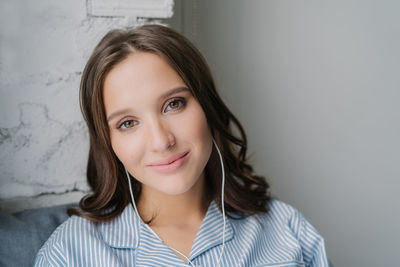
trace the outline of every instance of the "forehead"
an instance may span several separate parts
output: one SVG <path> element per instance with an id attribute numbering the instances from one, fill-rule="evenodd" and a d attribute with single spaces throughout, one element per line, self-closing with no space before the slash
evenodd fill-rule
<path id="1" fill-rule="evenodd" d="M 105 78 L 103 86 L 103 98 L 106 112 L 116 108 L 115 106 L 123 105 L 124 106 L 134 103 L 138 105 L 143 102 L 156 100 L 161 95 L 171 89 L 186 86 L 182 79 L 178 74 L 166 61 L 156 54 L 145 52 L 136 52 L 131 54 L 125 59 L 112 68 Z"/>
<path id="2" fill-rule="evenodd" d="M 134 52 L 136 53 L 131 53 L 128 57 L 114 66 L 105 77 L 104 86 L 105 87 L 110 84 L 115 86 L 119 81 L 129 80 L 131 84 L 139 85 L 140 83 L 153 81 L 154 82 L 166 82 L 172 79 L 176 79 L 181 80 L 180 76 L 176 72 L 164 59 L 157 55 L 152 53 L 146 52 Z"/>

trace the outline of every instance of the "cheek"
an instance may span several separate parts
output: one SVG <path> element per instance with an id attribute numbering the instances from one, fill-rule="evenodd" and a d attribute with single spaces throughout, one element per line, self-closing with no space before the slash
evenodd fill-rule
<path id="1" fill-rule="evenodd" d="M 141 156 L 142 147 L 140 146 L 141 142 L 137 142 L 137 139 L 130 138 L 128 133 L 128 135 L 117 135 L 111 136 L 111 144 L 114 152 L 120 161 L 129 169 L 131 169 L 132 168 L 128 168 L 133 164 L 137 165 L 142 157 Z"/>
<path id="2" fill-rule="evenodd" d="M 208 152 L 208 151 L 212 145 L 212 138 L 210 129 L 209 129 L 207 121 L 204 113 L 200 106 L 190 112 L 188 117 L 183 125 L 187 125 L 181 130 L 186 132 L 185 133 L 186 138 L 190 138 L 199 145 L 201 150 L 208 150 L 202 152 Z"/>

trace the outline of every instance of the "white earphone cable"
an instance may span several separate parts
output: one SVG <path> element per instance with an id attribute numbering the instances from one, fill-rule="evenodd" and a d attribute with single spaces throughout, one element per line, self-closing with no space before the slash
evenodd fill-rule
<path id="1" fill-rule="evenodd" d="M 224 165 L 222 155 L 214 139 L 213 138 L 213 143 L 215 146 L 219 156 L 221 165 L 222 173 L 221 197 L 221 205 L 223 217 L 223 225 L 222 246 L 217 267 L 219 267 L 221 263 L 222 257 L 224 253 L 225 241 L 226 220 L 224 204 L 224 194 L 225 180 L 225 176 Z M 130 195 L 131 197 L 132 203 L 135 213 L 139 220 L 141 220 L 135 203 L 130 177 L 126 168 L 125 166 L 125 170 L 129 186 Z M 191 266 L 196 267 L 191 260 L 182 253 L 179 251 L 169 246 L 168 245 L 169 248 L 184 257 Z M 149 227 L 148 228 L 162 241 L 154 231 Z"/>
<path id="2" fill-rule="evenodd" d="M 219 267 L 221 262 L 224 251 L 225 243 L 225 238 L 226 220 L 224 204 L 224 194 L 225 180 L 225 176 L 224 165 L 222 155 L 214 139 L 213 138 L 213 142 L 215 146 L 219 156 L 221 165 L 222 172 L 222 176 L 221 195 L 221 205 L 223 216 L 223 227 L 222 246 L 220 256 L 219 258 L 217 267 Z"/>

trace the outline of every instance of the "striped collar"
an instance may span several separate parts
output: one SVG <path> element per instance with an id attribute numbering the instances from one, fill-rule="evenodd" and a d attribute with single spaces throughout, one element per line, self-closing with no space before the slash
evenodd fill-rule
<path id="1" fill-rule="evenodd" d="M 138 248 L 140 242 L 140 238 L 146 238 L 148 233 L 140 235 L 142 231 L 149 231 L 149 227 L 146 227 L 140 218 L 136 216 L 132 205 L 127 205 L 121 214 L 113 220 L 108 222 L 99 223 L 99 230 L 106 244 L 115 248 L 129 248 L 133 249 Z M 216 203 L 212 201 L 209 206 L 206 214 L 196 235 L 190 254 L 189 258 L 193 259 L 209 249 L 222 244 L 223 217 Z M 234 232 L 231 224 L 229 218 L 226 218 L 225 243 L 233 238 Z M 157 237 L 153 236 L 152 239 Z"/>
<path id="2" fill-rule="evenodd" d="M 140 228 L 140 221 L 136 215 L 132 206 L 133 205 L 127 205 L 119 216 L 112 220 L 107 222 L 103 222 L 99 223 L 99 231 L 105 242 L 108 246 L 115 248 L 137 248 L 139 244 Z"/>
<path id="3" fill-rule="evenodd" d="M 212 201 L 203 220 L 195 239 L 191 250 L 189 258 L 193 259 L 201 254 L 206 251 L 212 248 L 222 244 L 223 230 L 223 216 L 216 203 Z M 233 238 L 234 232 L 229 218 L 227 216 L 226 221 L 225 238 L 225 242 L 227 242 Z"/>

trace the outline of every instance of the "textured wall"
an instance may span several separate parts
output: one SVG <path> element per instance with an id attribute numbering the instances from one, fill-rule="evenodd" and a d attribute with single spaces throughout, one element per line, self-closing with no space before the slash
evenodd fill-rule
<path id="1" fill-rule="evenodd" d="M 136 1 L 84 0 L 56 1 L 52 0 L 28 1 L 2 0 L 0 6 L 0 210 L 20 210 L 25 208 L 46 206 L 78 200 L 88 190 L 85 179 L 85 174 L 88 146 L 88 138 L 85 125 L 80 112 L 78 98 L 79 80 L 86 61 L 94 46 L 107 31 L 113 28 L 138 25 L 149 22 L 162 22 L 162 19 L 171 17 L 173 12 L 173 0 Z"/>

